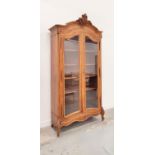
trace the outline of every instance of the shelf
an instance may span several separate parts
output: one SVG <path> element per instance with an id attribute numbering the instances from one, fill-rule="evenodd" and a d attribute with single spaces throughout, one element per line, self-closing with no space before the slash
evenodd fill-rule
<path id="1" fill-rule="evenodd" d="M 86 73 L 85 77 L 87 78 L 92 77 L 96 77 L 98 75 L 96 74 L 90 73 Z"/>
<path id="2" fill-rule="evenodd" d="M 99 51 L 91 50 L 86 50 L 86 53 L 97 53 Z"/>
<path id="3" fill-rule="evenodd" d="M 65 95 L 71 94 L 74 93 L 79 92 L 79 86 L 77 85 L 69 87 L 68 86 L 65 90 Z"/>
<path id="4" fill-rule="evenodd" d="M 78 79 L 80 77 L 76 76 L 73 76 L 69 77 L 65 77 L 65 80 Z"/>
<path id="5" fill-rule="evenodd" d="M 79 75 L 77 74 L 67 74 L 69 75 L 65 75 L 65 80 L 79 79 Z M 96 74 L 90 73 L 86 73 L 85 76 L 85 78 L 96 77 L 98 75 Z"/>
<path id="6" fill-rule="evenodd" d="M 65 64 L 65 66 L 79 66 L 79 64 Z"/>
<path id="7" fill-rule="evenodd" d="M 65 74 L 65 80 L 76 79 L 80 78 L 79 77 L 79 73 L 67 73 L 69 74 Z"/>
<path id="8" fill-rule="evenodd" d="M 70 88 L 66 88 L 65 91 L 65 95 L 71 94 L 79 92 L 79 87 L 68 87 Z M 95 90 L 96 88 L 91 87 L 87 87 L 86 90 L 87 91 Z"/>
<path id="9" fill-rule="evenodd" d="M 88 87 L 87 86 L 86 91 L 96 90 L 96 88 L 94 87 Z"/>
<path id="10" fill-rule="evenodd" d="M 72 49 L 65 49 L 64 52 L 77 52 L 78 54 L 79 50 L 73 49 Z"/>
<path id="11" fill-rule="evenodd" d="M 72 49 L 65 49 L 64 52 L 77 52 L 78 54 L 79 50 L 73 49 Z M 86 53 L 97 53 L 99 51 L 91 50 L 86 50 Z"/>
<path id="12" fill-rule="evenodd" d="M 90 66 L 94 65 L 95 66 L 97 64 L 86 64 L 86 66 Z"/>
<path id="13" fill-rule="evenodd" d="M 65 66 L 79 66 L 79 64 L 65 64 Z M 86 64 L 86 66 L 96 66 L 96 64 Z"/>

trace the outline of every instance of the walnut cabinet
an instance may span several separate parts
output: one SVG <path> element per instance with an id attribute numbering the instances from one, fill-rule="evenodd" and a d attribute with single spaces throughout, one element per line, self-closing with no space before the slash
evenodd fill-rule
<path id="1" fill-rule="evenodd" d="M 70 22 L 65 25 L 56 25 L 50 28 L 51 39 L 50 44 L 51 42 L 51 104 L 52 122 L 52 126 L 57 130 L 57 137 L 60 133 L 60 129 L 64 126 L 67 126 L 76 121 L 83 121 L 87 119 L 92 116 L 101 115 L 102 121 L 104 118 L 104 111 L 102 107 L 101 80 L 101 44 L 102 32 L 95 27 L 87 18 L 85 13 L 82 17 L 74 21 Z"/>

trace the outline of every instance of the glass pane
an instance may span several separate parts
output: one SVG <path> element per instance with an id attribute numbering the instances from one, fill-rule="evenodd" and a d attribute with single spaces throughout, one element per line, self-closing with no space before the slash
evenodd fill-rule
<path id="1" fill-rule="evenodd" d="M 65 115 L 67 115 L 71 113 L 75 112 L 79 110 L 79 74 L 80 69 L 79 60 L 79 37 L 77 36 L 70 39 L 66 40 L 65 39 L 64 46 L 64 62 L 65 80 L 65 112 L 64 110 Z"/>
<path id="2" fill-rule="evenodd" d="M 86 82 L 86 107 L 89 108 L 96 108 L 98 107 L 98 103 L 97 88 L 97 65 L 98 61 L 97 60 L 98 52 L 97 43 L 93 42 L 92 40 L 87 37 L 86 37 L 85 41 L 86 55 L 86 65 L 85 63 L 86 70 L 85 68 L 86 72 L 85 74 Z"/>

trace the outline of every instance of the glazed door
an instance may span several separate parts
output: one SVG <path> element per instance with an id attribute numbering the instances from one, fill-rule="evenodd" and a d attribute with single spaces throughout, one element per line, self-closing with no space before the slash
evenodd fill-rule
<path id="1" fill-rule="evenodd" d="M 86 36 L 85 35 L 84 50 L 84 81 L 85 99 L 85 106 L 87 110 L 95 109 L 99 108 L 99 73 L 99 42 L 92 40 L 90 37 Z"/>
<path id="2" fill-rule="evenodd" d="M 63 113 L 64 117 L 66 117 L 79 113 L 81 110 L 81 102 L 80 104 L 81 98 L 81 84 L 80 61 L 81 63 L 80 58 L 80 35 L 76 35 L 76 36 L 70 38 L 64 39 L 64 55 L 63 59 L 64 63 L 64 75 L 64 98 Z"/>

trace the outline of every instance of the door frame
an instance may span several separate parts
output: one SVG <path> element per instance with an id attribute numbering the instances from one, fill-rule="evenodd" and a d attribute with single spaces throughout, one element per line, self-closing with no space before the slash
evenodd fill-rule
<path id="1" fill-rule="evenodd" d="M 61 126 L 66 126 L 76 121 L 81 121 L 86 120 L 89 116 L 98 115 L 100 112 L 101 114 L 101 97 L 102 93 L 101 78 L 101 37 L 103 37 L 99 34 L 97 34 L 93 31 L 86 27 L 82 28 L 83 27 L 76 29 L 64 32 L 65 33 L 60 33 L 58 38 L 59 42 L 59 58 L 60 56 L 59 63 L 59 71 L 60 77 L 59 94 L 60 92 L 59 99 L 59 110 L 60 114 L 59 116 L 61 120 Z M 79 111 L 77 111 L 67 115 L 66 116 L 64 112 L 65 108 L 65 93 L 64 95 L 65 88 L 64 69 L 64 41 L 65 39 L 69 39 L 78 35 L 79 37 L 79 50 L 80 54 L 79 55 L 80 66 L 79 75 L 80 73 L 79 80 L 80 84 L 79 85 L 79 107 L 80 107 Z M 97 42 L 98 48 L 98 81 L 98 88 L 97 92 L 98 96 L 98 107 L 96 108 L 86 108 L 86 104 L 85 77 L 85 37 L 87 36 L 92 40 L 95 42 Z"/>
<path id="2" fill-rule="evenodd" d="M 97 35 L 96 34 L 86 30 L 84 33 L 84 37 L 83 54 L 83 69 L 84 69 L 83 73 L 82 77 L 83 75 L 82 85 L 83 83 L 84 97 L 84 107 L 86 115 L 97 114 L 101 112 L 101 103 L 102 105 L 101 100 L 102 88 L 101 84 L 102 86 L 101 79 L 101 37 Z M 93 41 L 97 43 L 97 47 L 98 51 L 97 50 L 98 55 L 97 59 L 98 63 L 97 70 L 97 92 L 98 104 L 97 102 L 98 106 L 95 108 L 87 108 L 86 105 L 86 82 L 85 75 L 86 71 L 85 73 L 86 58 L 86 54 L 85 51 L 86 53 L 85 43 L 86 37 L 90 38 Z"/>
<path id="3" fill-rule="evenodd" d="M 73 31 L 70 33 L 68 33 L 60 34 L 60 55 L 59 53 L 60 57 L 60 78 L 61 76 L 60 84 L 61 82 L 60 87 L 60 91 L 62 95 L 60 95 L 61 97 L 60 101 L 61 113 L 61 120 L 65 120 L 68 119 L 66 120 L 73 119 L 75 117 L 76 117 L 81 113 L 83 113 L 82 100 L 82 81 L 81 77 L 82 77 L 81 73 L 83 72 L 81 72 L 82 66 L 82 49 L 81 45 L 82 39 L 81 41 L 82 37 L 82 33 L 81 30 L 76 30 L 78 31 Z M 79 110 L 69 114 L 65 115 L 65 82 L 64 67 L 65 63 L 64 65 L 64 43 L 65 39 L 70 39 L 75 36 L 78 36 L 79 38 L 79 68 Z"/>

